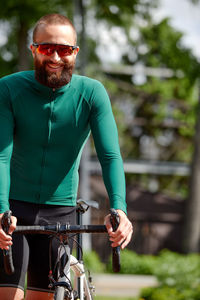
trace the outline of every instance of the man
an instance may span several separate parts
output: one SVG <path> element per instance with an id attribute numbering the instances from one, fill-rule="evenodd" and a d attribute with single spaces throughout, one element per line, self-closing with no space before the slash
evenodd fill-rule
<path id="1" fill-rule="evenodd" d="M 73 25 L 66 17 L 56 14 L 52 14 L 43 17 L 37 22 L 33 32 L 33 41 L 31 48 L 34 61 L 35 71 L 24 71 L 4 77 L 0 81 L 0 219 L 9 206 L 13 213 L 10 234 L 14 231 L 16 224 L 32 224 L 53 223 L 57 221 L 75 223 L 75 210 L 78 182 L 78 168 L 82 150 L 91 130 L 97 152 L 102 168 L 104 181 L 107 189 L 110 201 L 110 206 L 117 209 L 120 217 L 120 226 L 116 232 L 112 231 L 108 216 L 104 217 L 110 239 L 113 247 L 121 245 L 122 250 L 129 242 L 132 235 L 132 226 L 126 215 L 125 190 L 125 184 L 123 166 L 118 143 L 117 131 L 108 96 L 104 88 L 98 81 L 85 77 L 72 74 L 79 49 L 76 45 L 76 32 Z M 38 300 L 53 299 L 48 289 L 48 254 L 49 241 L 43 237 L 12 237 L 6 234 L 0 228 L 0 249 L 6 249 L 13 244 L 13 252 L 15 267 L 15 275 L 6 276 L 1 267 L 0 278 L 0 299 L 8 299 L 21 300 L 24 296 L 23 288 L 28 267 L 28 276 L 26 300 Z M 56 256 L 57 246 L 56 243 L 53 247 L 53 257 Z"/>

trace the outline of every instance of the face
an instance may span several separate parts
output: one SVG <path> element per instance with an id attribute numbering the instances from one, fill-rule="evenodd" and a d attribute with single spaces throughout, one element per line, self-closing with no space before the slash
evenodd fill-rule
<path id="1" fill-rule="evenodd" d="M 61 56 L 55 51 L 49 56 L 41 54 L 37 51 L 37 47 L 31 45 L 31 49 L 34 60 L 35 70 L 35 75 L 37 80 L 41 83 L 49 87 L 54 88 L 58 88 L 70 82 L 73 70 L 75 65 L 76 57 L 78 51 L 76 48 L 71 55 Z M 69 45 L 74 46 L 76 42 L 75 34 L 72 27 L 68 25 L 40 25 L 40 26 L 37 32 L 35 43 L 39 44 L 44 43 Z"/>

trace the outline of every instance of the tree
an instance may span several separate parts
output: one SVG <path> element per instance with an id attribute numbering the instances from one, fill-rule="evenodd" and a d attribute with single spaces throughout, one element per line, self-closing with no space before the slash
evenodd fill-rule
<path id="1" fill-rule="evenodd" d="M 199 230 L 200 226 L 199 221 L 200 202 L 199 177 L 199 135 L 198 96 L 197 82 L 199 78 L 199 69 L 200 65 L 197 59 L 193 55 L 191 50 L 184 47 L 181 42 L 183 34 L 177 31 L 169 25 L 169 19 L 164 19 L 158 24 L 153 24 L 150 14 L 144 14 L 148 16 L 140 27 L 135 23 L 126 22 L 125 27 L 129 43 L 127 46 L 128 51 L 124 54 L 123 61 L 127 66 L 139 64 L 151 68 L 158 68 L 170 70 L 171 74 L 168 79 L 161 75 L 160 78 L 156 78 L 153 74 L 145 75 L 146 79 L 140 86 L 134 85 L 135 79 L 135 75 L 128 72 L 122 72 L 122 67 L 115 70 L 105 71 L 110 80 L 105 81 L 105 85 L 109 84 L 108 90 L 112 91 L 111 97 L 115 103 L 119 104 L 126 116 L 118 115 L 123 125 L 119 126 L 123 137 L 121 144 L 122 152 L 126 158 L 142 158 L 151 159 L 150 152 L 150 147 L 147 146 L 148 152 L 141 153 L 141 144 L 144 139 L 154 143 L 154 159 L 172 161 L 181 161 L 190 164 L 193 156 L 192 173 L 191 178 L 186 178 L 174 176 L 169 177 L 161 176 L 158 178 L 160 189 L 172 194 L 179 195 L 187 199 L 187 204 L 184 231 L 185 235 L 184 242 L 184 250 L 188 252 L 199 251 L 199 246 L 200 234 Z M 138 35 L 137 39 L 131 37 L 130 32 L 131 26 L 137 31 Z M 127 111 L 129 113 L 133 109 L 134 118 L 128 124 Z M 120 98 L 127 99 L 128 109 L 126 107 L 126 103 L 121 103 Z M 193 139 L 195 133 L 195 144 L 193 144 Z M 197 119 L 197 125 L 195 131 L 195 125 Z M 190 188 L 187 187 L 190 180 Z"/>
<path id="2" fill-rule="evenodd" d="M 153 103 L 157 105 L 156 115 L 152 110 L 153 106 L 148 106 L 145 112 L 145 105 L 139 110 L 142 115 L 151 113 L 151 122 L 148 126 L 146 133 L 152 135 L 162 135 L 163 126 L 159 126 L 159 129 L 154 129 L 153 122 L 161 121 L 162 124 L 167 118 L 171 125 L 174 123 L 174 128 L 169 129 L 173 133 L 174 137 L 171 142 L 171 148 L 168 144 L 168 155 L 165 150 L 165 159 L 182 161 L 191 163 L 191 176 L 189 179 L 190 184 L 186 194 L 186 205 L 183 232 L 183 251 L 188 252 L 198 252 L 200 248 L 200 221 L 199 217 L 200 211 L 200 191 L 199 187 L 200 177 L 199 161 L 200 157 L 200 146 L 199 142 L 200 128 L 199 105 L 198 96 L 199 98 L 199 86 L 196 84 L 199 83 L 199 70 L 200 64 L 189 49 L 183 48 L 181 41 L 182 34 L 177 32 L 168 25 L 168 20 L 164 19 L 161 23 L 148 28 L 146 27 L 141 30 L 141 39 L 140 44 L 146 44 L 148 51 L 144 54 L 138 54 L 138 59 L 147 65 L 156 67 L 160 66 L 170 68 L 176 74 L 180 76 L 174 76 L 167 80 L 149 78 L 146 84 L 142 86 L 143 90 L 153 93 Z M 183 184 L 188 186 L 188 180 L 180 180 L 178 186 L 183 188 Z"/>
<path id="3" fill-rule="evenodd" d="M 176 31 L 169 24 L 168 19 L 163 20 L 158 24 L 153 24 L 149 18 L 149 24 L 140 28 L 138 40 L 130 41 L 135 55 L 132 56 L 128 54 L 124 56 L 124 62 L 129 65 L 133 63 L 155 68 L 164 68 L 172 71 L 170 78 L 166 80 L 164 77 L 156 78 L 152 75 L 143 77 L 147 77 L 143 84 L 138 87 L 138 93 L 131 87 L 131 83 L 135 78 L 129 75 L 121 75 L 121 86 L 119 80 L 120 72 L 114 75 L 110 74 L 118 83 L 119 89 L 123 86 L 130 94 L 132 88 L 133 101 L 135 101 L 134 121 L 133 122 L 134 127 L 129 125 L 128 136 L 132 133 L 135 140 L 132 146 L 137 147 L 138 151 L 132 150 L 129 154 L 137 153 L 137 157 L 141 157 L 140 142 L 145 137 L 154 142 L 154 150 L 158 150 L 154 159 L 182 161 L 190 164 L 192 160 L 191 178 L 178 178 L 174 176 L 169 179 L 165 177 L 159 176 L 160 189 L 173 191 L 177 194 L 177 191 L 182 191 L 182 194 L 186 199 L 185 224 L 183 229 L 184 239 L 183 251 L 188 252 L 198 252 L 200 245 L 200 221 L 199 217 L 200 209 L 200 191 L 199 187 L 200 177 L 199 168 L 200 146 L 199 142 L 200 128 L 198 94 L 197 82 L 199 79 L 199 69 L 200 65 L 198 61 L 192 54 L 191 50 L 183 47 L 181 43 L 182 33 Z M 146 159 L 150 159 L 150 148 L 147 146 L 148 151 Z M 134 137 L 134 131 L 137 127 L 136 134 Z M 190 181 L 190 185 L 188 190 L 188 181 Z M 193 140 L 195 134 L 194 144 Z"/>
<path id="4" fill-rule="evenodd" d="M 189 191 L 189 195 L 187 199 L 186 198 L 185 220 L 183 238 L 183 249 L 185 253 L 199 252 L 200 248 L 200 217 L 199 219 L 200 211 L 200 184 L 199 186 L 200 178 L 200 143 L 199 139 L 200 131 L 200 120 L 199 107 L 198 105 L 197 115 L 197 119 L 195 128 L 194 143 L 194 151 L 191 166 L 191 174 Z M 200 89 L 199 91 L 199 102 L 200 100 Z"/>
<path id="5" fill-rule="evenodd" d="M 4 75 L 17 71 L 30 69 L 31 63 L 32 61 L 28 51 L 28 48 L 30 41 L 29 35 L 32 27 L 39 18 L 44 15 L 50 13 L 58 12 L 67 13 L 71 18 L 72 14 L 72 1 L 56 0 L 49 0 L 48 3 L 44 0 L 37 0 L 33 1 L 29 0 L 9 0 L 5 2 L 1 2 L 0 7 L 0 17 L 2 21 L 6 21 L 10 28 L 8 36 L 8 41 L 5 45 L 1 47 L 0 52 L 4 58 L 7 54 L 8 60 L 1 59 L 1 64 L 4 66 L 1 69 L 1 74 Z"/>

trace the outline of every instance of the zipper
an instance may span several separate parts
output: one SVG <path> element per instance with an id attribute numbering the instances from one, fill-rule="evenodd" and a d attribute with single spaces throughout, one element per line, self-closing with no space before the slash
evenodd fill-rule
<path id="1" fill-rule="evenodd" d="M 50 110 L 48 120 L 47 133 L 47 137 L 45 145 L 43 147 L 43 151 L 41 165 L 41 172 L 39 182 L 39 191 L 36 196 L 37 200 L 39 201 L 41 197 L 42 185 L 43 175 L 45 166 L 46 158 L 47 149 L 50 141 L 52 128 L 52 119 L 54 104 L 54 97 L 55 89 L 53 89 L 53 96 L 50 102 Z"/>

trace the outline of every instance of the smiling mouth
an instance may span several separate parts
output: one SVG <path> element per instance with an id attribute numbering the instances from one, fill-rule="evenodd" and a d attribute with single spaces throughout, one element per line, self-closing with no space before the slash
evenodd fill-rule
<path id="1" fill-rule="evenodd" d="M 59 70 L 63 68 L 63 65 L 53 64 L 50 63 L 46 65 L 48 69 L 55 71 Z"/>

